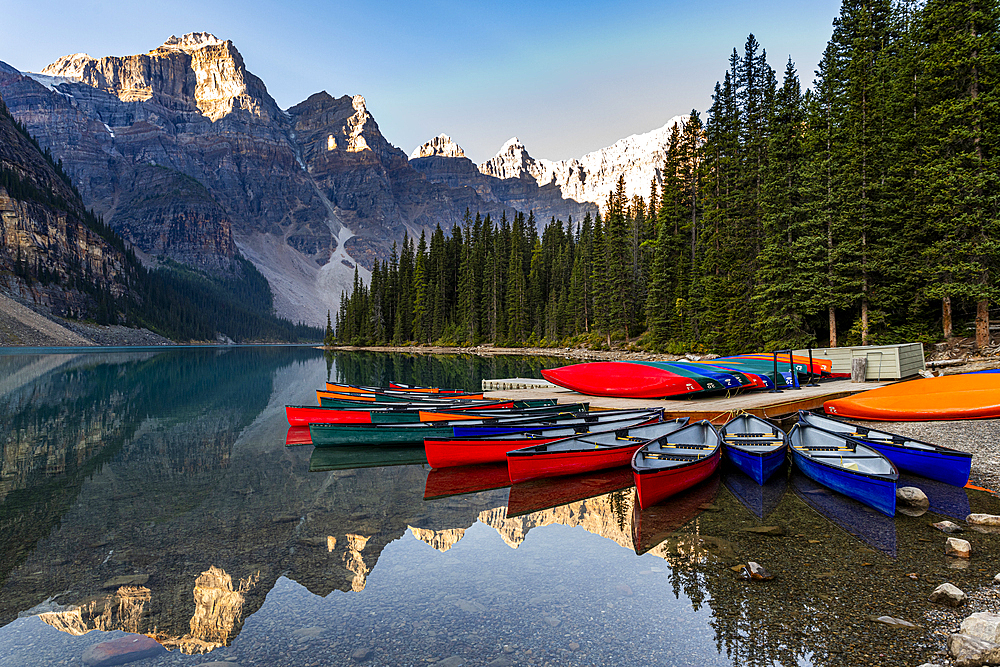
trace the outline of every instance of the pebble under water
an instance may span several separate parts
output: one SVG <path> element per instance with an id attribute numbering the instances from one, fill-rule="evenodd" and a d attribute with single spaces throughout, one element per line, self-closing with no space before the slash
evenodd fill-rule
<path id="1" fill-rule="evenodd" d="M 135 632 L 151 635 L 168 650 L 129 665 L 431 665 L 457 667 L 520 665 L 913 665 L 942 660 L 941 610 L 926 597 L 946 580 L 968 592 L 989 587 L 1000 568 L 1000 535 L 966 532 L 974 553 L 968 562 L 944 556 L 945 535 L 929 524 L 945 518 L 961 521 L 970 512 L 1000 514 L 993 494 L 906 478 L 930 497 L 930 513 L 884 518 L 789 471 L 761 490 L 731 469 L 657 507 L 639 512 L 627 471 L 500 488 L 484 469 L 444 478 L 394 451 L 366 461 L 343 469 L 334 451 L 315 457 L 311 446 L 286 447 L 285 404 L 311 404 L 325 379 L 371 384 L 394 380 L 471 388 L 483 377 L 538 377 L 538 369 L 563 362 L 555 359 L 344 353 L 329 356 L 312 349 L 237 348 L 0 356 L 0 460 L 0 665 L 80 665 L 87 647 Z M 776 576 L 772 581 L 744 581 L 737 571 L 753 560 Z M 896 629 L 874 620 L 884 615 L 913 622 L 917 628 Z"/>

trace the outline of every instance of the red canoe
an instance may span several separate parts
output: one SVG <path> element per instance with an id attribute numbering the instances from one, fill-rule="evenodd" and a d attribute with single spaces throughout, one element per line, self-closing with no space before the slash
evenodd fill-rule
<path id="1" fill-rule="evenodd" d="M 713 474 L 703 483 L 683 493 L 678 494 L 668 501 L 646 509 L 641 509 L 638 501 L 633 504 L 632 527 L 633 546 L 637 555 L 642 555 L 660 544 L 676 531 L 695 518 L 703 511 L 703 506 L 712 502 L 718 493 L 721 475 Z"/>
<path id="2" fill-rule="evenodd" d="M 674 396 L 682 396 L 701 392 L 706 389 L 695 380 L 663 368 L 636 363 L 608 361 L 584 363 L 550 369 L 543 369 L 541 373 L 546 380 L 571 390 L 588 395 L 639 398 L 658 398 Z"/>
<path id="3" fill-rule="evenodd" d="M 649 411 L 630 410 L 596 412 L 572 421 L 580 423 L 566 424 L 554 423 L 548 428 L 533 428 L 529 431 L 483 436 L 443 438 L 424 438 L 424 444 L 429 464 L 434 468 L 439 468 L 489 463 L 506 462 L 507 452 L 525 447 L 554 441 L 581 434 L 627 428 L 660 421 L 662 417 L 662 408 Z"/>
<path id="4" fill-rule="evenodd" d="M 647 443 L 635 452 L 632 459 L 632 470 L 641 509 L 650 507 L 705 480 L 718 468 L 722 451 L 720 434 L 709 422 L 702 420 L 678 430 L 668 436 Z"/>
<path id="5" fill-rule="evenodd" d="M 290 426 L 286 434 L 286 446 L 311 445 L 312 443 L 310 432 L 308 426 L 303 426 Z"/>
<path id="6" fill-rule="evenodd" d="M 580 474 L 628 465 L 635 451 L 649 441 L 666 436 L 687 425 L 688 417 L 648 425 L 576 436 L 507 452 L 506 456 L 509 475 L 512 482 L 516 483 L 538 478 Z"/>
<path id="7" fill-rule="evenodd" d="M 419 409 L 403 410 L 387 406 L 387 407 L 375 408 L 368 404 L 355 409 L 351 408 L 343 408 L 312 406 L 286 406 L 286 414 L 289 424 L 295 426 L 306 425 L 313 423 L 344 423 L 367 424 L 376 423 L 372 418 L 372 413 L 389 414 L 410 413 L 414 414 L 414 421 L 428 421 L 432 419 L 430 413 L 426 419 L 420 417 L 420 413 L 428 411 Z M 501 402 L 475 406 L 475 410 L 496 410 L 513 408 L 513 402 Z M 468 419 L 479 418 L 473 415 L 470 408 L 457 407 L 449 409 L 449 419 L 455 419 L 466 418 L 462 415 L 454 415 L 458 412 L 470 412 Z"/>

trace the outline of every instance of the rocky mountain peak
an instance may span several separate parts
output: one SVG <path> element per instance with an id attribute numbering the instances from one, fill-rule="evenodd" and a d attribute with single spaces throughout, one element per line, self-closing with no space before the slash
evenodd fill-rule
<path id="1" fill-rule="evenodd" d="M 88 65 L 97 61 L 86 53 L 78 53 L 61 57 L 58 60 L 44 68 L 41 73 L 50 76 L 70 78 L 79 80 L 83 78 L 83 73 Z"/>
<path id="2" fill-rule="evenodd" d="M 410 155 L 410 159 L 414 159 L 437 156 L 459 158 L 466 157 L 462 148 L 447 135 L 443 133 L 416 148 Z"/>
<path id="3" fill-rule="evenodd" d="M 501 179 L 514 178 L 519 178 L 532 175 L 532 167 L 535 161 L 528 153 L 524 145 L 519 138 L 513 137 L 505 143 L 494 157 L 479 166 L 481 173 Z"/>
<path id="4" fill-rule="evenodd" d="M 194 50 L 210 46 L 216 46 L 225 44 L 225 40 L 221 40 L 210 33 L 206 32 L 194 32 L 186 34 L 179 38 L 172 35 L 164 42 L 161 48 L 184 50 Z"/>

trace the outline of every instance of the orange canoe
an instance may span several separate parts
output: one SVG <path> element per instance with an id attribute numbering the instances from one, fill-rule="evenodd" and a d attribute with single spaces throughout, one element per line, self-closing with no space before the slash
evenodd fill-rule
<path id="1" fill-rule="evenodd" d="M 996 418 L 1000 417 L 1000 375 L 988 373 L 979 374 L 973 373 L 921 379 L 898 383 L 860 393 L 849 397 L 828 401 L 823 405 L 827 414 L 856 419 L 884 421 L 927 421 Z"/>

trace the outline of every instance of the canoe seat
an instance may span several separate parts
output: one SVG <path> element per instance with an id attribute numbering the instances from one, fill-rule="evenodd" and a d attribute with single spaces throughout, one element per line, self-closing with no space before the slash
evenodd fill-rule
<path id="1" fill-rule="evenodd" d="M 819 446 L 813 446 L 797 445 L 793 447 L 797 450 L 808 451 L 852 451 L 850 452 L 857 451 L 852 447 Z"/>
<path id="2" fill-rule="evenodd" d="M 784 441 L 782 438 L 755 438 L 733 437 L 725 437 L 723 442 L 732 443 L 759 444 L 772 443 L 780 443 Z"/>
<path id="3" fill-rule="evenodd" d="M 660 448 L 672 448 L 695 449 L 709 449 L 714 447 L 714 445 L 704 444 L 671 443 L 663 443 L 659 444 Z"/>
<path id="4" fill-rule="evenodd" d="M 727 436 L 742 438 L 777 438 L 778 434 L 773 432 L 767 433 L 738 433 L 727 433 Z"/>
<path id="5" fill-rule="evenodd" d="M 688 455 L 675 453 L 667 453 L 645 452 L 643 457 L 661 460 L 688 461 L 696 460 L 702 458 L 702 455 L 698 454 L 692 454 Z"/>

